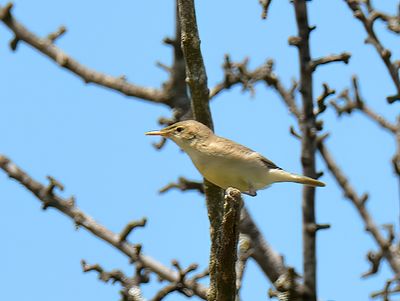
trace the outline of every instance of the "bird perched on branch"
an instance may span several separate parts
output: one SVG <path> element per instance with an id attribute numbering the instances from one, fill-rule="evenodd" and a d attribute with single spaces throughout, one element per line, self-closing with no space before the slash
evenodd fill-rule
<path id="1" fill-rule="evenodd" d="M 146 135 L 158 135 L 172 140 L 187 153 L 198 170 L 208 181 L 224 189 L 231 187 L 238 189 L 243 193 L 256 197 L 256 191 L 278 182 L 292 182 L 306 185 L 323 187 L 326 183 L 304 176 L 295 174 L 285 171 L 257 152 L 230 140 L 216 135 L 206 126 L 199 122 L 192 120 L 178 122 L 158 131 L 151 131 L 146 133 Z"/>

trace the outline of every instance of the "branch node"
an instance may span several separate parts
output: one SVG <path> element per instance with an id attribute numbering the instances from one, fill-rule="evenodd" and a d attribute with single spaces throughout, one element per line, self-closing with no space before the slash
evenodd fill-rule
<path id="1" fill-rule="evenodd" d="M 291 125 L 289 129 L 290 129 L 290 134 L 294 137 L 300 140 L 302 139 L 302 137 L 295 129 L 293 125 Z"/>
<path id="2" fill-rule="evenodd" d="M 0 20 L 4 20 L 10 17 L 11 15 L 11 10 L 13 7 L 13 3 L 11 2 L 7 3 L 0 11 Z"/>
<path id="3" fill-rule="evenodd" d="M 200 193 L 204 194 L 204 186 L 203 182 L 198 182 L 189 180 L 183 177 L 178 177 L 178 182 L 174 183 L 174 182 L 168 184 L 159 190 L 160 194 L 164 193 L 170 190 L 171 189 L 176 188 L 180 190 L 180 191 L 195 190 L 199 192 Z"/>
<path id="4" fill-rule="evenodd" d="M 262 19 L 266 19 L 268 14 L 268 10 L 270 5 L 272 1 L 273 0 L 259 0 L 259 2 L 262 7 L 262 12 L 261 17 Z"/>
<path id="5" fill-rule="evenodd" d="M 348 64 L 349 60 L 351 56 L 351 53 L 347 52 L 343 52 L 343 53 L 336 55 L 330 55 L 316 59 L 311 61 L 310 64 L 312 71 L 315 71 L 317 67 L 324 64 L 328 64 L 334 62 L 342 62 L 346 64 Z"/>
<path id="6" fill-rule="evenodd" d="M 209 270 L 207 267 L 204 271 L 197 274 L 192 277 L 191 280 L 196 281 L 197 281 L 205 277 L 209 276 Z"/>
<path id="7" fill-rule="evenodd" d="M 323 129 L 324 124 L 323 120 L 316 120 L 315 123 L 315 127 L 317 131 L 322 131 Z"/>
<path id="8" fill-rule="evenodd" d="M 163 43 L 167 45 L 171 45 L 171 46 L 175 47 L 176 45 L 177 44 L 175 39 L 169 37 L 165 37 L 163 40 Z"/>
<path id="9" fill-rule="evenodd" d="M 308 224 L 306 227 L 307 232 L 313 234 L 320 230 L 328 229 L 332 226 L 329 224 L 318 224 L 314 223 L 312 224 Z"/>
<path id="10" fill-rule="evenodd" d="M 66 200 L 66 204 L 70 207 L 73 208 L 71 207 L 75 207 L 76 203 L 76 199 L 75 196 L 71 195 L 73 196 L 71 196 Z"/>
<path id="11" fill-rule="evenodd" d="M 316 141 L 317 145 L 318 145 L 324 142 L 330 135 L 330 133 L 328 132 L 326 133 L 325 133 L 317 137 Z"/>
<path id="12" fill-rule="evenodd" d="M 281 275 L 274 283 L 276 290 L 270 288 L 268 293 L 270 298 L 275 297 L 279 300 L 298 300 L 299 296 L 298 291 L 298 280 L 300 277 L 292 267 L 289 267 L 286 272 Z"/>
<path id="13" fill-rule="evenodd" d="M 65 34 L 67 30 L 65 26 L 60 26 L 57 31 L 51 33 L 45 38 L 48 40 L 52 43 L 53 43 L 60 37 Z"/>
<path id="14" fill-rule="evenodd" d="M 318 108 L 314 113 L 316 116 L 322 113 L 326 110 L 327 106 L 326 107 L 325 101 L 328 97 L 336 93 L 336 91 L 335 90 L 330 88 L 327 83 L 323 83 L 323 91 L 321 95 L 317 98 L 317 104 Z"/>
<path id="15" fill-rule="evenodd" d="M 288 41 L 289 45 L 299 47 L 302 41 L 301 37 L 296 36 L 293 36 L 289 37 Z"/>
<path id="16" fill-rule="evenodd" d="M 387 231 L 388 236 L 386 241 L 387 249 L 393 244 L 395 238 L 394 225 L 392 224 L 385 224 L 381 226 Z"/>
<path id="17" fill-rule="evenodd" d="M 310 26 L 308 27 L 309 33 L 310 33 L 318 27 L 315 25 Z"/>
<path id="18" fill-rule="evenodd" d="M 169 74 L 171 74 L 173 70 L 174 69 L 170 67 L 159 61 L 157 61 L 156 64 L 156 66 L 165 71 Z"/>
<path id="19" fill-rule="evenodd" d="M 382 300 L 386 301 L 390 301 L 389 296 L 395 293 L 399 293 L 400 292 L 400 288 L 399 277 L 397 274 L 393 279 L 390 279 L 386 281 L 384 288 L 380 291 L 374 292 L 370 294 L 371 298 L 382 297 Z M 397 282 L 397 286 L 391 289 L 392 284 Z"/>
<path id="20" fill-rule="evenodd" d="M 369 194 L 368 193 L 364 193 L 360 198 L 360 199 L 359 201 L 361 206 L 365 206 L 366 203 L 369 198 Z"/>
<path id="21" fill-rule="evenodd" d="M 123 74 L 119 76 L 118 75 L 117 79 L 123 81 L 123 82 L 127 82 L 127 76 L 124 74 Z"/>
<path id="22" fill-rule="evenodd" d="M 14 37 L 9 43 L 10 48 L 12 51 L 16 51 L 20 40 L 17 36 L 14 36 Z"/>
<path id="23" fill-rule="evenodd" d="M 381 56 L 385 59 L 390 59 L 391 55 L 392 55 L 390 50 L 386 49 L 383 49 L 381 52 Z"/>
<path id="24" fill-rule="evenodd" d="M 388 96 L 387 98 L 387 102 L 390 104 L 394 103 L 396 101 L 400 100 L 400 94 L 394 94 L 396 95 Z"/>
<path id="25" fill-rule="evenodd" d="M 129 235 L 135 228 L 139 227 L 143 227 L 145 226 L 147 222 L 147 218 L 143 217 L 142 219 L 137 221 L 133 221 L 127 224 L 121 232 L 119 236 L 119 241 L 120 243 L 126 241 L 126 240 Z"/>
<path id="26" fill-rule="evenodd" d="M 56 57 L 56 61 L 61 67 L 65 67 L 68 63 L 69 58 L 68 57 L 67 55 L 61 52 L 59 52 Z M 85 78 L 85 83 L 89 83 L 91 81 L 86 79 Z"/>
<path id="27" fill-rule="evenodd" d="M 369 251 L 367 254 L 367 260 L 370 262 L 371 266 L 370 270 L 362 274 L 362 278 L 365 278 L 369 276 L 377 273 L 379 269 L 382 258 L 383 256 L 381 251 L 377 252 Z"/>
<path id="28" fill-rule="evenodd" d="M 50 183 L 49 184 L 44 190 L 44 196 L 42 204 L 42 209 L 45 210 L 51 205 L 53 201 L 52 197 L 54 196 L 54 189 L 57 188 L 61 191 L 65 190 L 64 189 L 64 186 L 54 178 L 51 176 L 47 176 L 47 180 L 48 179 Z"/>

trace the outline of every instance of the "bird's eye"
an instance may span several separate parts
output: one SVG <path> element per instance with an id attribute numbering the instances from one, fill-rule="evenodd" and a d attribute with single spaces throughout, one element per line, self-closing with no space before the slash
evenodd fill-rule
<path id="1" fill-rule="evenodd" d="M 185 129 L 182 127 L 178 127 L 177 126 L 176 131 L 180 133 L 181 132 Z"/>

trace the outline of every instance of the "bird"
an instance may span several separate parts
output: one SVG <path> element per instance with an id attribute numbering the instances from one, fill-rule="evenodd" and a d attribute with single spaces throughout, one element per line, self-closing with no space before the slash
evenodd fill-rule
<path id="1" fill-rule="evenodd" d="M 170 139 L 178 145 L 190 158 L 197 169 L 206 180 L 226 190 L 229 187 L 236 188 L 242 193 L 252 196 L 256 196 L 258 190 L 264 189 L 272 184 L 280 182 L 293 182 L 315 187 L 324 187 L 325 183 L 312 178 L 288 172 L 279 167 L 274 163 L 257 152 L 240 144 L 225 138 L 215 135 L 212 130 L 205 125 L 195 120 L 187 120 L 177 122 L 158 131 L 151 131 L 144 133 L 147 135 L 155 135 Z"/>

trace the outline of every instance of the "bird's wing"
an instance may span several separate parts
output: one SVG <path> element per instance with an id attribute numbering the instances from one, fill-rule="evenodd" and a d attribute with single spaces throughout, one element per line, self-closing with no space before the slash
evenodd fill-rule
<path id="1" fill-rule="evenodd" d="M 218 137 L 211 147 L 215 155 L 218 155 L 226 157 L 235 157 L 239 160 L 248 157 L 252 157 L 257 159 L 265 166 L 270 169 L 283 169 L 274 164 L 274 163 L 257 152 L 253 151 L 253 150 L 235 142 L 225 138 Z"/>
<path id="2" fill-rule="evenodd" d="M 264 157 L 261 155 L 259 155 L 260 157 L 261 162 L 270 169 L 277 169 L 281 170 L 283 169 L 279 167 L 274 163 L 268 159 Z"/>

